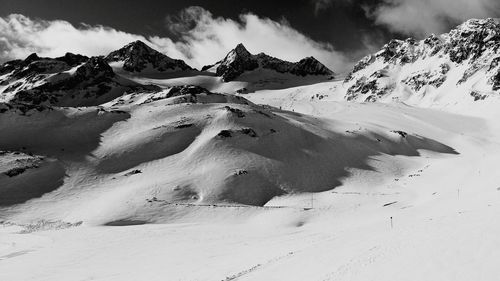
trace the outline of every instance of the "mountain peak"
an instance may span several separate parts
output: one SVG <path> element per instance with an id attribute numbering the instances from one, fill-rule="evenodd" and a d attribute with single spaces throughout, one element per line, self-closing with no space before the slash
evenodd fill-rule
<path id="1" fill-rule="evenodd" d="M 249 53 L 249 52 L 246 48 L 242 43 L 241 43 L 237 44 L 237 45 L 234 50 L 237 52 L 245 52 Z"/>
<path id="2" fill-rule="evenodd" d="M 118 50 L 112 52 L 105 57 L 106 61 L 111 62 L 123 62 L 123 69 L 129 72 L 140 72 L 148 68 L 150 68 L 160 72 L 180 70 L 191 70 L 192 68 L 187 65 L 184 61 L 173 59 L 164 54 L 163 54 L 152 48 L 142 41 L 137 40 L 126 45 Z"/>
<path id="3" fill-rule="evenodd" d="M 130 57 L 133 56 L 144 56 L 149 54 L 153 54 L 160 53 L 147 45 L 147 44 L 140 40 L 136 40 L 111 53 L 106 57 L 111 58 L 111 57 L 116 58 L 122 58 L 126 56 Z"/>
<path id="4" fill-rule="evenodd" d="M 143 46 L 147 46 L 147 44 L 146 44 L 141 40 L 138 40 L 134 41 L 128 44 L 129 45 L 134 45 Z"/>
<path id="5" fill-rule="evenodd" d="M 220 63 L 216 70 L 216 75 L 223 77 L 223 81 L 231 81 L 244 72 L 253 70 L 259 67 L 257 59 L 240 43 L 236 47 L 236 48 L 230 51 L 226 56 Z"/>
<path id="6" fill-rule="evenodd" d="M 471 19 L 459 25 L 449 32 L 437 36 L 433 34 L 420 42 L 414 39 L 400 40 L 392 40 L 388 43 L 378 52 L 373 55 L 369 55 L 356 64 L 344 81 L 348 88 L 346 98 L 350 100 L 366 101 L 408 99 L 406 95 L 400 95 L 398 87 L 405 86 L 405 93 L 412 90 L 413 96 L 429 98 L 429 96 L 438 94 L 453 86 L 458 92 L 462 91 L 467 93 L 475 99 L 481 98 L 476 92 L 487 93 L 500 90 L 500 20 L 492 18 L 487 19 Z"/>
<path id="7" fill-rule="evenodd" d="M 312 56 L 310 56 L 305 58 L 294 64 L 294 66 L 291 70 L 290 72 L 294 74 L 303 76 L 308 75 L 332 75 L 335 73 L 332 71 L 315 58 Z"/>
<path id="8" fill-rule="evenodd" d="M 500 32 L 500 20 L 493 18 L 489 18 L 485 19 L 471 19 L 459 25 L 448 33 L 443 36 L 458 37 L 469 37 L 474 34 L 481 37 L 485 37 L 482 39 L 490 40 L 495 38 L 495 35 L 498 35 Z"/>
<path id="9" fill-rule="evenodd" d="M 251 54 L 240 42 L 235 49 L 231 50 L 219 64 L 216 70 L 216 75 L 222 77 L 225 82 L 233 80 L 240 75 L 247 71 L 251 71 L 261 67 L 261 68 L 273 70 L 280 73 L 287 73 L 299 76 L 314 75 L 333 75 L 334 73 L 312 56 L 303 59 L 297 62 L 290 62 L 275 58 L 264 53 L 260 53 L 256 55 Z"/>
<path id="10" fill-rule="evenodd" d="M 456 28 L 458 29 L 474 28 L 491 27 L 500 27 L 500 19 L 498 18 L 488 18 L 484 19 L 470 19 L 461 24 Z"/>
<path id="11" fill-rule="evenodd" d="M 224 60 L 225 61 L 232 61 L 236 59 L 238 57 L 248 58 L 252 56 L 252 55 L 245 47 L 242 43 L 239 43 L 234 49 L 230 51 Z"/>
<path id="12" fill-rule="evenodd" d="M 158 52 L 152 48 L 142 41 L 141 40 L 137 40 L 128 44 L 123 47 L 124 49 L 128 49 L 129 51 L 138 50 L 145 50 L 151 52 Z"/>
<path id="13" fill-rule="evenodd" d="M 40 57 L 35 53 L 33 53 L 29 55 L 25 60 L 25 62 L 29 63 L 35 61 L 40 60 Z"/>

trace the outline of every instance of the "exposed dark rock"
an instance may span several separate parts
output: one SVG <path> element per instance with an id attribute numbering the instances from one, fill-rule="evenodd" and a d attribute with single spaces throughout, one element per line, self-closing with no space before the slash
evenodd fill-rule
<path id="1" fill-rule="evenodd" d="M 245 117 L 245 114 L 240 109 L 229 107 L 231 106 L 225 106 L 224 108 L 234 114 L 239 118 L 241 118 Z"/>
<path id="2" fill-rule="evenodd" d="M 406 138 L 408 135 L 409 134 L 403 131 L 397 130 L 395 130 L 390 132 L 398 134 L 403 138 Z"/>
<path id="3" fill-rule="evenodd" d="M 246 94 L 248 93 L 248 89 L 246 88 L 243 88 L 236 90 L 236 93 L 239 94 Z"/>
<path id="4" fill-rule="evenodd" d="M 380 85 L 387 85 L 401 83 L 407 84 L 413 91 L 417 92 L 428 85 L 438 88 L 444 84 L 452 67 L 456 66 L 466 66 L 459 79 L 457 86 L 465 83 L 476 74 L 484 70 L 489 83 L 494 91 L 500 90 L 500 76 L 498 72 L 500 61 L 500 21 L 496 19 L 486 19 L 482 20 L 469 20 L 446 34 L 440 36 L 432 35 L 421 41 L 417 41 L 413 39 L 401 40 L 392 40 L 384 46 L 380 51 L 373 55 L 364 58 L 356 64 L 351 72 L 345 78 L 344 83 L 349 83 L 348 90 L 345 97 L 348 100 L 359 100 L 374 101 L 377 97 L 377 93 L 381 94 Z M 434 69 L 424 70 L 406 77 L 397 77 L 397 71 L 403 70 L 404 66 L 420 60 L 424 60 L 434 56 L 444 62 Z M 369 71 L 363 71 L 375 64 L 377 65 Z M 392 75 L 386 76 L 386 70 Z M 416 65 L 417 69 L 421 68 Z M 464 69 L 459 67 L 458 70 Z"/>
<path id="5" fill-rule="evenodd" d="M 487 96 L 479 93 L 475 91 L 472 91 L 471 93 L 470 91 L 470 95 L 474 98 L 474 101 L 484 100 Z"/>
<path id="6" fill-rule="evenodd" d="M 221 62 L 216 71 L 216 75 L 222 77 L 224 81 L 228 82 L 233 80 L 240 75 L 246 71 L 250 71 L 255 69 L 259 67 L 258 61 L 250 54 L 242 44 L 238 44 L 235 49 L 230 52 Z"/>
<path id="7" fill-rule="evenodd" d="M 247 135 L 251 137 L 257 137 L 257 134 L 253 129 L 249 128 L 244 128 L 240 130 L 241 133 Z"/>
<path id="8" fill-rule="evenodd" d="M 133 170 L 124 174 L 124 176 L 129 176 L 138 174 L 142 173 L 142 171 L 138 169 L 134 169 L 136 170 Z"/>
<path id="9" fill-rule="evenodd" d="M 167 95 L 167 98 L 174 97 L 174 96 L 189 95 L 208 94 L 212 94 L 211 92 L 206 89 L 202 87 L 189 85 L 184 85 L 186 86 L 173 86 L 169 91 Z"/>
<path id="10" fill-rule="evenodd" d="M 253 56 L 242 44 L 238 44 L 235 49 L 229 52 L 227 56 L 217 64 L 219 64 L 216 70 L 216 75 L 222 77 L 224 82 L 232 81 L 245 72 L 254 70 L 258 68 L 270 69 L 282 73 L 288 73 L 299 76 L 314 75 L 333 75 L 333 72 L 326 67 L 314 58 L 312 57 L 308 57 L 294 63 L 281 60 L 262 53 Z"/>
<path id="11" fill-rule="evenodd" d="M 187 124 L 181 124 L 174 127 L 178 129 L 179 129 L 192 127 L 194 124 L 189 123 Z"/>
<path id="12" fill-rule="evenodd" d="M 478 59 L 486 50 L 490 49 L 496 52 L 500 47 L 499 43 L 500 41 L 500 25 L 496 19 L 477 20 L 473 19 L 468 21 L 449 33 L 449 40 L 445 45 L 446 52 L 449 53 L 450 60 L 456 63 L 460 63 L 468 59 Z"/>
<path id="13" fill-rule="evenodd" d="M 247 135 L 253 138 L 258 136 L 256 132 L 251 128 L 241 128 L 243 129 L 235 130 L 222 130 L 218 133 L 217 137 L 222 138 L 228 138 L 233 136 L 233 134 L 240 134 Z"/>
<path id="14" fill-rule="evenodd" d="M 123 61 L 123 69 L 130 72 L 140 72 L 144 70 L 149 66 L 158 71 L 162 72 L 170 70 L 192 70 L 192 68 L 183 61 L 178 59 L 173 59 L 153 49 L 141 41 L 137 41 L 130 43 L 118 50 L 112 52 L 105 57 L 106 62 L 110 62 Z"/>
<path id="15" fill-rule="evenodd" d="M 221 130 L 217 135 L 218 137 L 223 138 L 227 138 L 232 137 L 231 131 L 229 130 Z"/>
<path id="16" fill-rule="evenodd" d="M 428 72 L 419 73 L 402 80 L 403 81 L 401 82 L 406 84 L 416 92 L 420 91 L 422 87 L 429 85 L 431 85 L 437 88 L 441 86 L 445 81 L 447 77 L 443 74 L 443 71 L 435 72 L 434 73 L 427 71 Z"/>
<path id="17" fill-rule="evenodd" d="M 25 172 L 26 170 L 26 168 L 22 167 L 17 167 L 12 169 L 11 169 L 4 173 L 6 175 L 10 177 L 14 177 L 19 175 Z"/>
<path id="18" fill-rule="evenodd" d="M 500 89 L 500 69 L 498 70 L 497 70 L 496 74 L 492 76 L 489 80 L 489 81 L 492 85 L 492 89 L 495 91 L 499 91 Z"/>

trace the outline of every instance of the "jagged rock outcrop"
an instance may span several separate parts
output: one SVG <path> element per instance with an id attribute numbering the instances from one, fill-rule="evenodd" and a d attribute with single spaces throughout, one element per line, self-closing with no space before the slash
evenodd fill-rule
<path id="1" fill-rule="evenodd" d="M 87 61 L 89 58 L 85 56 L 70 53 L 66 53 L 64 56 L 55 58 L 41 58 L 35 53 L 33 53 L 24 60 L 15 60 L 7 62 L 0 66 L 0 75 L 3 76 L 0 81 L 0 84 L 6 84 L 9 80 L 43 74 L 47 74 L 56 73 L 68 70 Z"/>
<path id="2" fill-rule="evenodd" d="M 414 39 L 400 40 L 392 40 L 377 53 L 367 56 L 357 63 L 344 80 L 344 84 L 347 89 L 345 99 L 350 100 L 362 101 L 393 100 L 406 101 L 410 99 L 416 100 L 421 99 L 437 100 L 452 92 L 456 94 L 463 92 L 465 96 L 476 96 L 479 92 L 484 97 L 495 95 L 500 88 L 500 64 L 500 23 L 498 19 L 472 19 L 460 25 L 448 33 L 440 35 L 432 35 L 420 41 Z M 471 95 L 472 91 L 477 94 Z"/>
<path id="3" fill-rule="evenodd" d="M 332 76 L 334 73 L 329 69 L 313 57 L 308 57 L 303 59 L 298 62 L 290 62 L 281 60 L 262 53 L 255 55 L 251 54 L 242 44 L 238 44 L 235 49 L 231 50 L 225 58 L 214 65 L 206 66 L 201 70 L 206 70 L 210 68 L 216 67 L 215 75 L 222 77 L 225 82 L 232 81 L 245 72 L 254 70 L 258 68 L 273 70 L 280 73 L 288 73 L 299 76 L 314 75 Z"/>
<path id="4" fill-rule="evenodd" d="M 173 59 L 153 49 L 141 41 L 137 41 L 130 43 L 118 50 L 112 52 L 105 57 L 105 59 L 108 63 L 117 62 L 123 63 L 122 67 L 125 71 L 132 72 L 141 72 L 147 70 L 152 70 L 160 72 L 171 71 L 178 71 L 191 70 L 193 69 L 182 60 L 177 59 Z"/>
<path id="5" fill-rule="evenodd" d="M 8 62 L 0 66 L 1 79 L 0 102 L 6 102 L 38 105 L 43 104 L 65 106 L 83 106 L 96 105 L 114 98 L 127 91 L 150 90 L 160 90 L 155 86 L 144 86 L 126 79 L 117 75 L 103 57 L 89 57 L 68 53 L 64 56 L 56 58 L 42 58 L 33 53 L 24 60 L 16 60 Z"/>
<path id="6" fill-rule="evenodd" d="M 229 52 L 227 56 L 218 64 L 216 71 L 216 75 L 223 77 L 224 81 L 231 81 L 246 71 L 250 71 L 255 69 L 259 67 L 258 60 L 250 53 L 246 49 L 242 44 L 238 44 L 235 49 Z"/>

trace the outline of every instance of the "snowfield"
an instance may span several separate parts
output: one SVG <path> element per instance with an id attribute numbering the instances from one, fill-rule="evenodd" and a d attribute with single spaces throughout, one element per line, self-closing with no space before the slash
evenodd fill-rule
<path id="1" fill-rule="evenodd" d="M 500 257 L 499 221 L 500 177 L 497 171 L 500 148 L 497 123 L 490 119 L 398 104 L 364 104 L 340 102 L 328 97 L 317 100 L 316 94 L 339 86 L 337 81 L 303 87 L 257 92 L 240 98 L 234 97 L 214 101 L 218 96 L 206 96 L 206 103 L 175 103 L 176 96 L 139 105 L 133 102 L 114 113 L 111 104 L 103 109 L 35 111 L 27 114 L 43 114 L 44 118 L 13 117 L 1 124 L 2 132 L 13 136 L 17 129 L 33 125 L 32 135 L 17 135 L 15 141 L 59 157 L 66 170 L 64 184 L 38 199 L 31 199 L 22 204 L 2 208 L 3 225 L 0 234 L 0 280 L 398 280 L 494 280 L 499 273 L 496 262 Z M 44 176 L 33 177 L 28 172 L 17 179 L 35 184 Z M 13 137 L 0 140 L 5 149 Z M 2 184 L 15 178 L 2 177 Z M 231 136 L 221 137 L 223 129 Z M 263 108 L 255 103 L 272 105 Z M 246 133 L 241 128 L 253 129 Z"/>
<path id="2" fill-rule="evenodd" d="M 33 86 L 13 74 L 0 74 L 24 83 L 0 103 L 0 280 L 149 280 L 454 280 L 498 280 L 500 253 L 500 177 L 498 161 L 500 157 L 500 101 L 497 90 L 479 74 L 487 73 L 496 84 L 495 68 L 478 70 L 466 84 L 454 85 L 466 67 L 458 65 L 449 69 L 449 82 L 435 88 L 429 84 L 413 93 L 399 81 L 419 68 L 380 58 L 367 64 L 350 82 L 343 78 L 277 72 L 261 65 L 277 66 L 273 57 L 256 65 L 251 54 L 228 61 L 229 82 L 209 71 L 197 71 L 136 41 L 107 58 L 114 63 L 99 62 L 107 76 L 88 85 L 80 80 L 74 98 L 57 88 L 42 103 L 8 103 L 7 98 L 38 98 L 28 87 L 54 86 L 42 79 Z M 380 81 L 399 85 L 382 94 L 376 86 L 353 87 L 382 69 L 385 74 Z M 427 62 L 433 59 L 423 43 L 397 42 L 398 51 L 423 47 Z M 468 86 L 488 92 L 484 98 L 471 96 Z M 318 62 L 308 58 L 305 69 L 319 70 Z M 14 70 L 20 72 L 33 65 L 25 60 Z M 378 102 L 364 102 L 367 95 L 380 94 Z M 59 99 L 80 105 L 62 108 Z M 423 66 L 425 61 L 416 57 L 414 66 Z M 94 87 L 100 87 L 103 93 L 92 95 Z M 421 83 L 418 73 L 410 86 Z M 121 87 L 116 97 L 111 86 Z M 441 56 L 432 69 L 444 63 Z M 128 81 L 127 88 L 115 81 Z M 69 60 L 64 69 L 74 67 Z M 135 70 L 146 69 L 146 76 Z M 288 65 L 296 70 L 300 63 Z M 128 57 L 131 51 L 140 57 Z"/>

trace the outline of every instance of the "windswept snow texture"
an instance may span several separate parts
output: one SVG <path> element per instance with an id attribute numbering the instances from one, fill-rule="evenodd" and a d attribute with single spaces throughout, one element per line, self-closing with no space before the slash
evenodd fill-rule
<path id="1" fill-rule="evenodd" d="M 369 163 L 370 158 L 382 155 L 420 156 L 420 150 L 451 154 L 458 154 L 453 148 L 433 139 L 413 133 L 395 133 L 388 128 L 372 126 L 364 131 L 346 133 L 347 129 L 334 130 L 329 123 L 304 115 L 263 106 L 257 106 L 242 97 L 212 93 L 195 86 L 173 88 L 154 94 L 127 95 L 100 108 L 90 108 L 83 110 L 50 108 L 33 109 L 23 112 L 15 107 L 3 112 L 0 128 L 5 135 L 0 141 L 0 147 L 14 151 L 22 149 L 33 153 L 54 156 L 65 164 L 66 179 L 56 192 L 45 194 L 36 212 L 29 215 L 64 219 L 52 213 L 55 206 L 54 199 L 64 205 L 73 201 L 73 208 L 77 220 L 101 219 L 106 222 L 129 216 L 132 209 L 136 214 L 135 220 L 163 221 L 163 203 L 143 204 L 153 198 L 170 203 L 209 204 L 222 203 L 262 206 L 279 195 L 332 190 L 350 175 L 349 169 L 375 170 Z M 107 193 L 126 197 L 112 203 L 117 213 L 110 214 L 100 213 L 98 217 L 88 216 L 88 211 L 111 207 L 105 198 L 102 207 L 95 196 L 106 198 Z M 335 125 L 350 129 L 351 124 L 338 120 Z M 74 198 L 73 193 L 77 190 L 87 195 Z M 18 213 L 15 206 L 5 212 Z M 94 198 L 90 203 L 87 198 Z"/>
<path id="2" fill-rule="evenodd" d="M 302 76 L 291 69 L 319 69 L 317 63 L 289 64 L 260 55 L 252 55 L 239 45 L 223 62 L 200 71 L 180 67 L 160 69 L 170 61 L 137 41 L 105 58 L 69 54 L 60 58 L 40 58 L 36 55 L 4 64 L 0 69 L 0 260 L 0 280 L 373 280 L 496 280 L 500 273 L 497 262 L 500 258 L 500 175 L 497 168 L 500 155 L 500 103 L 498 81 L 498 20 L 470 20 L 449 33 L 420 41 L 391 41 L 383 50 L 359 62 L 349 76 L 329 80 L 331 74 Z M 110 91 L 99 92 L 100 85 L 112 87 Z"/>

